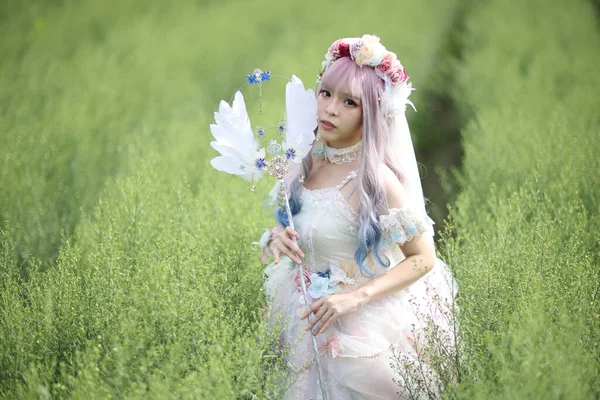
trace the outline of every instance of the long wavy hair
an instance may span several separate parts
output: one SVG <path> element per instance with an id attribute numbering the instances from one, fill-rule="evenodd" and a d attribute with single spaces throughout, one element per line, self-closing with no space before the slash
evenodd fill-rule
<path id="1" fill-rule="evenodd" d="M 371 67 L 361 67 L 348 57 L 343 57 L 332 63 L 325 72 L 317 89 L 318 94 L 322 87 L 336 90 L 349 88 L 352 95 L 360 99 L 362 106 L 362 149 L 359 161 L 358 184 L 359 207 L 358 211 L 359 219 L 358 248 L 355 253 L 355 260 L 364 276 L 371 276 L 370 271 L 364 264 L 370 251 L 378 262 L 388 268 L 390 261 L 380 253 L 382 230 L 379 222 L 381 214 L 386 214 L 388 210 L 385 191 L 380 173 L 382 166 L 387 166 L 401 182 L 405 181 L 396 162 L 397 158 L 393 144 L 394 120 L 386 118 L 382 112 L 380 101 L 384 96 L 384 83 Z M 300 210 L 299 192 L 302 186 L 299 180 L 300 170 L 290 174 L 287 186 L 292 214 L 297 214 Z M 302 161 L 306 179 L 309 179 L 313 167 L 312 158 L 310 154 Z M 285 210 L 281 208 L 276 211 L 276 218 L 284 226 L 290 225 Z"/>

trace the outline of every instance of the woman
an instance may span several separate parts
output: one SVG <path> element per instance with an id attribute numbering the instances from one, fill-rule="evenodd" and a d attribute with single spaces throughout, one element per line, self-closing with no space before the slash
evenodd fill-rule
<path id="1" fill-rule="evenodd" d="M 432 223 L 426 214 L 416 163 L 404 112 L 411 89 L 406 73 L 394 53 L 387 51 L 375 36 L 366 35 L 361 38 L 338 39 L 329 48 L 318 83 L 317 118 L 317 137 L 311 154 L 304 159 L 302 171 L 292 178 L 288 188 L 296 231 L 289 226 L 284 209 L 277 212 L 278 224 L 271 232 L 262 255 L 274 255 L 274 262 L 266 268 L 265 290 L 270 300 L 273 320 L 285 319 L 281 340 L 288 347 L 292 381 L 285 397 L 303 399 L 322 398 L 310 335 L 316 335 L 327 399 L 389 399 L 415 392 L 415 386 L 423 396 L 437 393 L 436 377 L 429 364 L 433 344 L 451 347 L 454 339 L 449 313 L 456 289 L 448 267 L 435 256 Z M 293 263 L 303 264 L 305 271 L 304 279 L 309 296 L 304 300 L 299 274 Z M 436 338 L 432 339 L 427 332 L 435 332 Z"/>

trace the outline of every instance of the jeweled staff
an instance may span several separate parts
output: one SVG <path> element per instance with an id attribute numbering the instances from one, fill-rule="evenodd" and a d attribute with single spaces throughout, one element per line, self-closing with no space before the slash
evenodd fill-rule
<path id="1" fill-rule="evenodd" d="M 281 143 L 271 139 L 267 148 L 261 147 L 259 141 L 263 142 L 266 129 L 262 127 L 252 128 L 243 97 L 240 91 L 236 92 L 231 106 L 223 100 L 214 115 L 216 124 L 210 124 L 211 131 L 215 139 L 210 145 L 222 155 L 211 160 L 211 165 L 217 170 L 240 176 L 251 181 L 251 190 L 254 190 L 254 182 L 266 172 L 270 175 L 278 179 L 279 185 L 281 205 L 285 208 L 290 226 L 295 230 L 284 180 L 287 173 L 294 164 L 302 169 L 302 160 L 310 151 L 315 138 L 314 132 L 317 126 L 316 115 L 317 100 L 313 89 L 306 90 L 301 80 L 293 75 L 291 81 L 286 84 L 286 122 L 277 124 L 277 128 L 283 139 Z M 327 398 L 316 339 L 312 333 L 312 341 L 318 377 L 323 399 Z M 264 72 L 256 68 L 253 74 L 247 76 L 248 84 L 258 84 L 260 89 L 263 82 L 271 79 L 270 71 Z M 305 279 L 300 279 L 305 307 L 309 305 Z M 296 264 L 299 276 L 304 277 L 304 267 L 300 264 Z M 259 99 L 262 104 L 262 90 Z"/>

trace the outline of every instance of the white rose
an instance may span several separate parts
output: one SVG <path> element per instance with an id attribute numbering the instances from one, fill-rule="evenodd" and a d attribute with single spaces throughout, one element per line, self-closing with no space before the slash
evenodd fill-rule
<path id="1" fill-rule="evenodd" d="M 374 35 L 373 35 L 366 34 L 362 36 L 362 40 L 366 46 L 373 46 L 379 44 L 380 42 L 380 38 Z"/>

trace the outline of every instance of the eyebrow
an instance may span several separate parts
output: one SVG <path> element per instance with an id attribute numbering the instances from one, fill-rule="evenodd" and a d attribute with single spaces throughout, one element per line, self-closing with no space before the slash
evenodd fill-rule
<path id="1" fill-rule="evenodd" d="M 360 99 L 356 97 L 349 93 L 342 93 L 345 97 L 355 100 L 359 102 L 360 102 Z"/>

